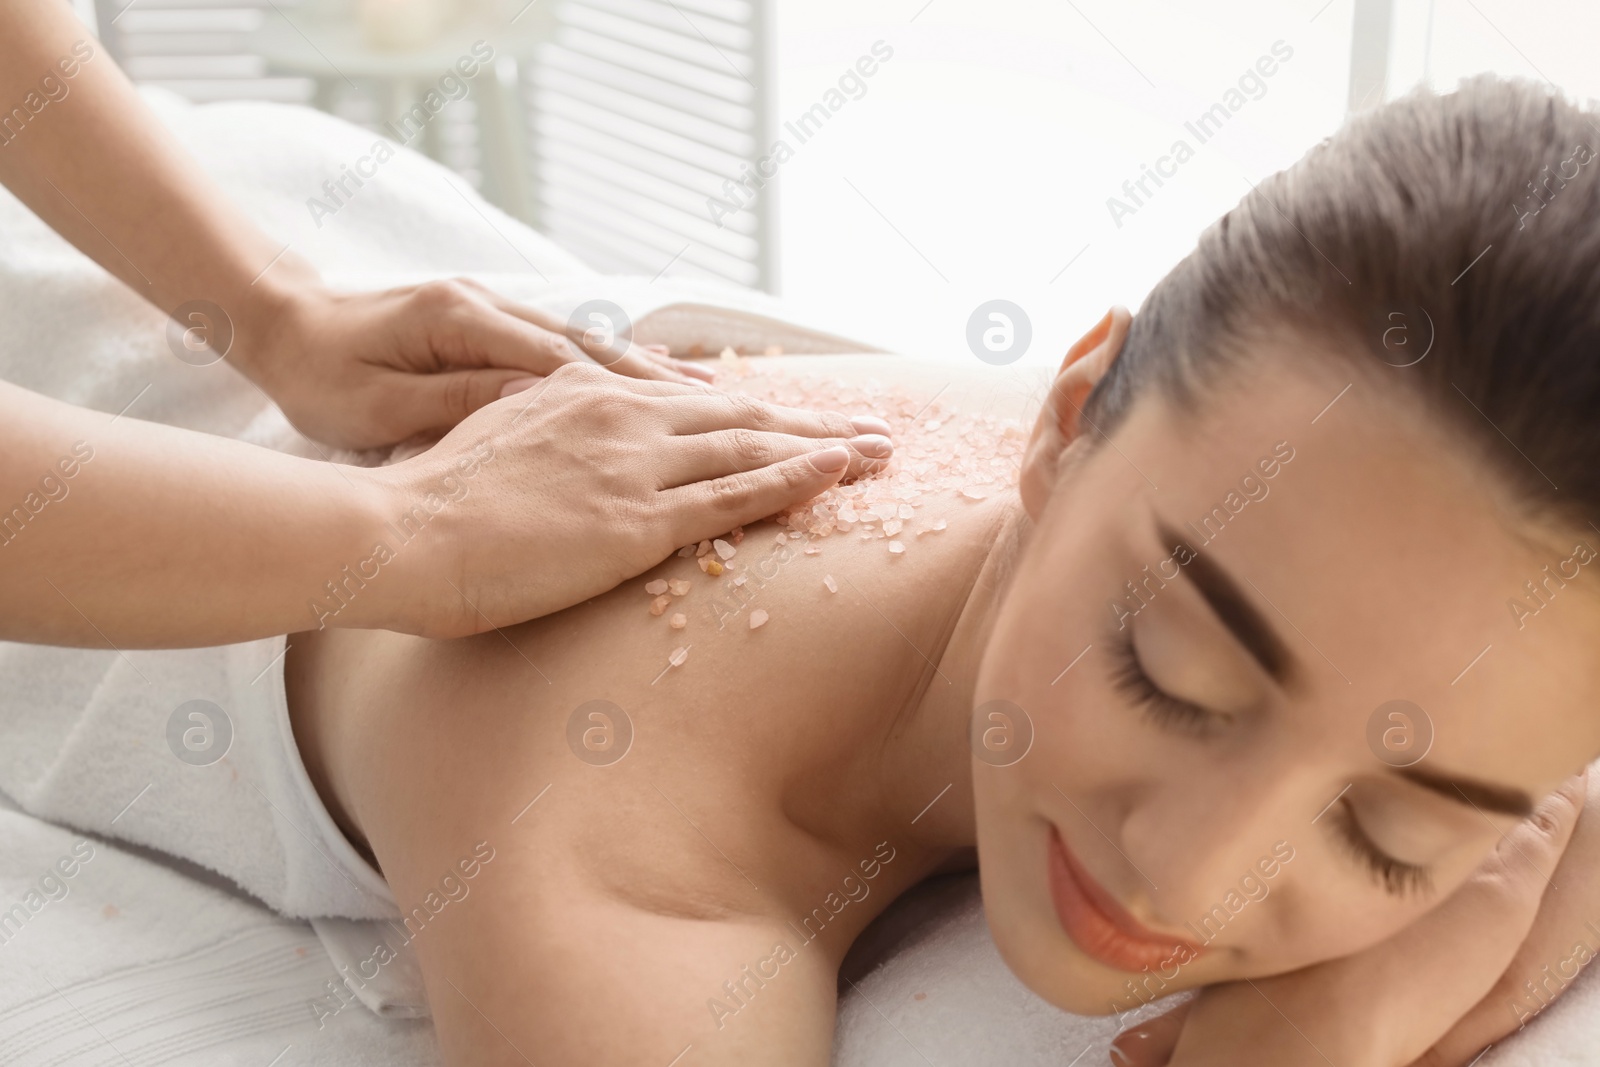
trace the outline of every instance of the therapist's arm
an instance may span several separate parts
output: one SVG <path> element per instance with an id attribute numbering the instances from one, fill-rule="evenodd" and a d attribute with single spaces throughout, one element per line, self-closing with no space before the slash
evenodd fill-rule
<path id="1" fill-rule="evenodd" d="M 395 442 L 422 431 L 441 432 L 531 374 L 545 374 L 578 357 L 575 342 L 614 371 L 628 376 L 681 382 L 704 371 L 630 344 L 610 352 L 565 324 L 464 281 L 441 282 L 383 293 L 342 294 L 324 288 L 314 268 L 251 223 L 223 194 L 152 113 L 114 62 L 63 0 L 0 0 L 0 181 L 62 235 L 166 314 L 200 300 L 222 309 L 234 331 L 227 361 L 260 385 L 304 433 L 329 443 L 356 448 Z"/>
<path id="2" fill-rule="evenodd" d="M 0 382 L 0 639 L 118 649 L 212 645 L 328 626 L 385 628 L 433 636 L 462 636 L 536 617 L 588 599 L 649 568 L 683 545 L 709 538 L 821 492 L 868 462 L 846 443 L 856 430 L 845 417 L 778 408 L 686 386 L 624 378 L 576 363 L 472 415 L 428 452 L 392 467 L 369 469 L 304 460 L 228 439 L 75 408 Z"/>

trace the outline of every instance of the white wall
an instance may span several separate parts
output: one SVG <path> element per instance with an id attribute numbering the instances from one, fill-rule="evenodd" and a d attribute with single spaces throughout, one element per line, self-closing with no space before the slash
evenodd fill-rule
<path id="1" fill-rule="evenodd" d="M 794 119 L 880 38 L 895 50 L 856 100 L 850 100 L 780 168 L 782 292 L 819 322 L 888 348 L 972 360 L 966 339 L 967 318 L 982 301 L 1002 297 L 1025 309 L 1035 336 L 1025 360 L 1052 360 L 1114 302 L 1136 307 L 1156 279 L 1193 246 L 1197 234 L 1265 175 L 1291 163 L 1342 121 L 1348 76 L 1353 0 L 1220 0 L 892 0 L 778 0 L 779 117 Z M 1480 68 L 1537 77 L 1532 65 L 1570 89 L 1597 88 L 1595 16 L 1586 0 L 1397 0 L 1390 93 L 1417 81 L 1425 67 L 1439 86 Z M 1213 138 L 1202 144 L 1183 125 L 1211 107 L 1280 39 L 1294 52 Z M 1196 151 L 1135 213 L 1114 222 L 1106 203 L 1181 138 Z"/>

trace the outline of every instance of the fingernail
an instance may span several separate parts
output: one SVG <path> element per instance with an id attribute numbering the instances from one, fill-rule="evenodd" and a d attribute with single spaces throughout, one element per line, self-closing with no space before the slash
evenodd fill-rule
<path id="1" fill-rule="evenodd" d="M 870 415 L 859 415 L 850 417 L 850 421 L 857 434 L 869 434 L 890 435 L 891 429 L 887 421 L 879 417 Z"/>
<path id="2" fill-rule="evenodd" d="M 670 346 L 663 344 L 649 344 L 644 346 L 646 349 L 659 355 L 666 356 L 670 354 Z"/>
<path id="3" fill-rule="evenodd" d="M 816 470 L 822 473 L 836 473 L 846 468 L 849 462 L 849 451 L 840 445 L 813 453 L 808 458 L 810 463 Z"/>
<path id="4" fill-rule="evenodd" d="M 543 376 L 529 376 L 511 380 L 503 385 L 499 394 L 501 398 L 526 390 L 543 380 Z"/>
<path id="5" fill-rule="evenodd" d="M 894 446 L 888 438 L 879 434 L 865 434 L 849 439 L 849 444 L 860 454 L 867 457 L 881 459 L 886 458 L 893 454 Z"/>

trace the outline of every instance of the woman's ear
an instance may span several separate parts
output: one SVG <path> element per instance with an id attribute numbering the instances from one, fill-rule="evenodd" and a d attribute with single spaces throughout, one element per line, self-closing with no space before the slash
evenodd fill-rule
<path id="1" fill-rule="evenodd" d="M 1085 430 L 1093 433 L 1093 428 L 1083 424 L 1082 407 L 1093 388 L 1104 376 L 1121 350 L 1131 322 L 1131 314 L 1125 307 L 1115 306 L 1069 349 L 1055 378 L 1034 427 L 1021 473 L 1020 488 L 1025 511 L 1037 521 L 1055 483 L 1060 457 Z"/>

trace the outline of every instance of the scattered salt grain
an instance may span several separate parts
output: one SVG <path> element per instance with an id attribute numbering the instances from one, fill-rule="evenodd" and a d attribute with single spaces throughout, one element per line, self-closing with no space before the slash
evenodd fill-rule
<path id="1" fill-rule="evenodd" d="M 648 582 L 644 587 L 647 594 L 654 596 L 667 592 L 668 588 L 668 582 L 662 579 L 659 579 Z"/>
<path id="2" fill-rule="evenodd" d="M 906 549 L 903 543 L 897 540 L 891 540 L 888 546 L 890 553 L 898 555 L 904 553 Z"/>
<path id="3" fill-rule="evenodd" d="M 769 615 L 767 611 L 763 609 L 755 609 L 751 614 L 749 622 L 750 629 L 757 629 L 764 625 L 769 619 Z"/>
<path id="4" fill-rule="evenodd" d="M 687 594 L 691 588 L 691 582 L 686 579 L 671 579 L 666 582 L 667 590 L 674 596 L 682 596 Z"/>
<path id="5" fill-rule="evenodd" d="M 852 524 L 859 520 L 859 516 L 855 509 L 847 505 L 839 509 L 837 517 L 841 523 Z"/>
<path id="6" fill-rule="evenodd" d="M 899 534 L 903 527 L 903 523 L 898 518 L 886 520 L 883 525 L 883 533 L 887 536 L 892 537 Z"/>
<path id="7" fill-rule="evenodd" d="M 913 518 L 915 513 L 914 508 L 909 503 L 901 503 L 898 508 L 897 515 L 898 518 L 904 520 Z"/>
<path id="8" fill-rule="evenodd" d="M 671 602 L 669 597 L 662 595 L 655 598 L 651 603 L 649 610 L 652 615 L 659 616 L 663 614 Z"/>
<path id="9" fill-rule="evenodd" d="M 669 665 L 673 667 L 679 667 L 686 661 L 690 650 L 686 647 L 680 647 L 672 652 L 669 656 Z"/>
<path id="10" fill-rule="evenodd" d="M 697 561 L 702 571 L 713 577 L 720 576 L 724 570 L 724 566 L 719 560 L 706 556 L 702 556 Z"/>
<path id="11" fill-rule="evenodd" d="M 986 499 L 989 495 L 989 491 L 986 487 L 969 485 L 962 489 L 962 495 L 969 499 L 976 500 Z"/>
<path id="12" fill-rule="evenodd" d="M 698 557 L 704 557 L 712 548 L 712 543 L 708 540 L 702 540 L 697 546 L 694 554 Z"/>
<path id="13" fill-rule="evenodd" d="M 838 585 L 832 574 L 824 576 L 823 583 L 830 593 L 836 594 L 838 590 Z"/>
<path id="14" fill-rule="evenodd" d="M 684 613 L 674 613 L 669 620 L 670 627 L 676 630 L 684 629 L 687 625 L 688 620 Z"/>
<path id="15" fill-rule="evenodd" d="M 745 575 L 741 574 L 732 579 L 732 584 L 737 587 L 743 586 L 746 583 L 747 579 Z"/>
<path id="16" fill-rule="evenodd" d="M 695 552 L 695 545 L 690 545 L 682 548 L 677 552 L 678 557 L 687 558 L 693 556 Z"/>
<path id="17" fill-rule="evenodd" d="M 717 555 L 724 561 L 730 559 L 736 554 L 737 550 L 733 545 L 721 539 L 716 539 L 712 543 L 714 549 Z"/>
<path id="18" fill-rule="evenodd" d="M 820 547 L 814 544 L 809 544 L 803 549 L 803 553 L 807 555 L 817 555 L 821 553 Z"/>

